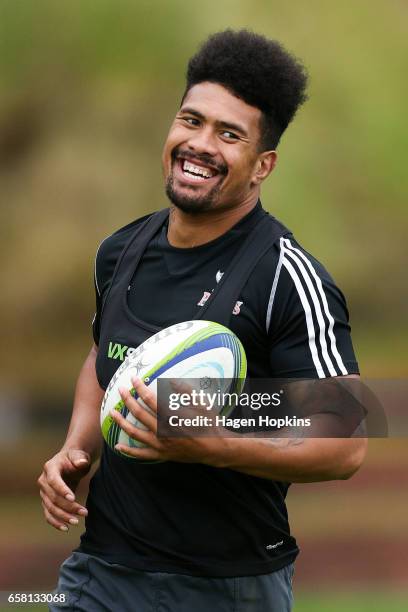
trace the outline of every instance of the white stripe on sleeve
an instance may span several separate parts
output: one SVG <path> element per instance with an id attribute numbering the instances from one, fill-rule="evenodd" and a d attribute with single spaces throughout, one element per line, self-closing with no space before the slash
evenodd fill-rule
<path id="1" fill-rule="evenodd" d="M 309 342 L 309 346 L 314 364 L 319 378 L 325 378 L 325 374 L 319 358 L 315 340 L 315 331 L 312 314 L 309 302 L 298 275 L 291 263 L 284 257 L 281 264 L 287 269 L 295 285 L 305 313 Z"/>
<path id="2" fill-rule="evenodd" d="M 298 256 L 294 253 L 283 246 L 283 249 L 289 258 L 290 257 L 296 263 L 300 273 L 305 283 L 312 301 L 319 328 L 319 338 L 322 355 L 325 363 L 331 376 L 335 376 L 338 374 L 327 351 L 327 346 L 325 334 L 326 332 L 326 324 L 322 312 L 319 300 L 314 286 L 309 274 Z"/>
<path id="3" fill-rule="evenodd" d="M 329 322 L 328 333 L 330 340 L 330 345 L 332 353 L 336 361 L 341 374 L 347 375 L 348 373 L 337 347 L 336 339 L 333 331 L 334 325 L 334 319 L 330 312 L 326 295 L 322 283 L 313 266 L 309 260 L 300 249 L 298 249 L 292 245 L 289 239 L 282 239 L 289 251 L 293 252 L 305 262 L 316 283 L 323 305 L 324 311 Z M 323 346 L 327 346 L 325 342 Z M 320 311 L 320 304 L 319 309 Z"/>

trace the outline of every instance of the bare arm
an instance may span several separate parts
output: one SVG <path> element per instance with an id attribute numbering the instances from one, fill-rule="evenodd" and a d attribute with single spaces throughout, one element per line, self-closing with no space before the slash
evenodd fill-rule
<path id="1" fill-rule="evenodd" d="M 79 516 L 86 516 L 88 510 L 75 501 L 75 491 L 79 482 L 88 472 L 92 463 L 98 457 L 102 440 L 99 422 L 99 411 L 104 392 L 99 386 L 96 376 L 95 365 L 97 353 L 97 348 L 94 344 L 83 365 L 77 382 L 72 416 L 66 440 L 62 448 L 57 454 L 44 464 L 43 470 L 38 480 L 45 518 L 50 525 L 62 531 L 68 531 L 68 525 L 77 525 Z"/>
<path id="2" fill-rule="evenodd" d="M 353 404 L 347 399 L 353 395 L 346 393 L 339 396 L 344 400 L 345 422 L 331 414 L 311 414 L 312 427 L 305 437 L 284 437 L 255 439 L 241 438 L 234 440 L 226 439 L 225 453 L 221 461 L 222 466 L 259 477 L 298 483 L 350 478 L 358 470 L 364 460 L 367 448 L 367 440 L 364 436 L 364 424 L 360 422 L 361 414 L 360 410 L 355 418 L 349 409 Z M 354 379 L 355 383 L 348 387 L 349 391 L 359 392 L 359 375 L 349 375 L 335 379 L 327 379 L 324 386 L 317 386 L 324 404 L 335 400 L 339 395 L 339 385 L 329 384 Z M 311 391 L 309 385 L 301 383 L 294 385 L 296 401 L 302 403 Z M 363 437 L 351 437 L 353 431 L 358 432 Z"/>
<path id="3" fill-rule="evenodd" d="M 213 464 L 217 466 L 232 469 L 258 477 L 289 482 L 313 482 L 349 478 L 355 473 L 362 463 L 366 452 L 367 442 L 366 438 L 311 438 L 247 439 L 224 439 L 225 447 Z"/>
<path id="4" fill-rule="evenodd" d="M 365 455 L 367 442 L 365 438 L 336 437 L 280 438 L 244 438 L 240 436 L 231 436 L 230 432 L 225 431 L 225 435 L 206 437 L 157 437 L 157 418 L 143 409 L 127 390 L 122 390 L 121 395 L 132 414 L 147 427 L 148 432 L 133 426 L 116 412 L 112 413 L 112 417 L 128 435 L 146 444 L 147 448 L 132 448 L 118 444 L 117 448 L 140 459 L 158 459 L 207 464 L 219 468 L 227 468 L 262 478 L 290 482 L 311 482 L 349 478 L 360 467 Z M 154 393 L 138 379 L 133 379 L 134 386 L 139 396 L 151 409 L 153 413 L 157 413 L 157 399 Z M 323 429 L 325 416 L 316 415 L 314 435 L 318 435 Z"/>
<path id="5" fill-rule="evenodd" d="M 83 365 L 78 378 L 75 393 L 73 409 L 70 425 L 68 430 L 67 437 L 62 450 L 79 449 L 84 451 L 89 454 L 91 462 L 95 461 L 99 455 L 101 444 L 101 433 L 99 423 L 99 412 L 104 393 L 97 380 L 95 366 L 98 348 L 94 343 Z"/>

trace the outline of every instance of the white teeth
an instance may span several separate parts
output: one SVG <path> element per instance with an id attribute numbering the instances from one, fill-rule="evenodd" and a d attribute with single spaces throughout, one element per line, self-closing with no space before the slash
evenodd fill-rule
<path id="1" fill-rule="evenodd" d="M 202 181 L 206 179 L 205 178 L 199 175 L 195 175 L 191 173 L 187 172 L 183 172 L 185 176 L 187 176 L 191 179 L 198 181 Z"/>
<path id="2" fill-rule="evenodd" d="M 184 160 L 183 165 L 183 170 L 184 172 L 188 172 L 190 176 L 192 175 L 198 176 L 196 175 L 202 176 L 206 178 L 209 178 L 213 176 L 213 174 L 209 169 L 194 165 L 186 160 Z"/>

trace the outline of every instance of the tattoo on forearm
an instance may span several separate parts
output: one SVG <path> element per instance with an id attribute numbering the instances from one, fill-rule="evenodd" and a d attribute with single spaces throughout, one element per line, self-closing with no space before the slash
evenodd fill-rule
<path id="1" fill-rule="evenodd" d="M 300 445 L 305 442 L 305 437 L 299 437 L 276 438 L 269 438 L 265 441 L 270 445 L 279 448 L 283 448 Z"/>

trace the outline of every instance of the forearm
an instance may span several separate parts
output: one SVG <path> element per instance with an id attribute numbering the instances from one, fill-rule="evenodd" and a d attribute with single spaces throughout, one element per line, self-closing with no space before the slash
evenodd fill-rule
<path id="1" fill-rule="evenodd" d="M 76 387 L 72 416 L 66 440 L 64 444 L 63 449 L 67 450 L 72 448 L 82 450 L 89 453 L 92 462 L 98 457 L 100 451 L 102 439 L 99 420 L 100 416 L 100 406 L 104 395 L 104 391 L 99 385 L 96 375 L 95 367 L 97 352 L 97 348 L 94 344 L 84 363 L 80 372 Z"/>
<path id="2" fill-rule="evenodd" d="M 359 468 L 364 458 L 367 443 L 364 438 L 258 438 L 225 438 L 223 442 L 223 448 L 212 464 L 218 467 L 227 468 L 262 478 L 288 482 L 313 482 L 348 478 Z"/>

